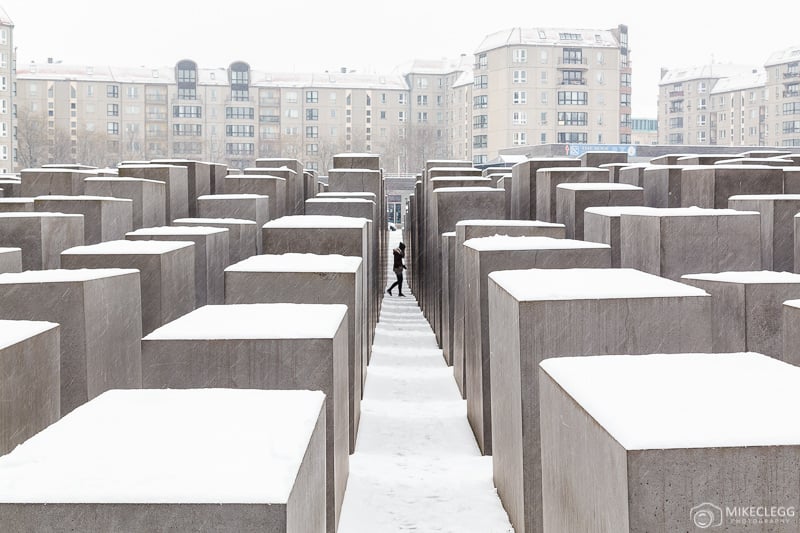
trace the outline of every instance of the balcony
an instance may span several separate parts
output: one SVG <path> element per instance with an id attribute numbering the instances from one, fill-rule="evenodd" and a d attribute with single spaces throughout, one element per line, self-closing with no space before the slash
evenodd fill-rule
<path id="1" fill-rule="evenodd" d="M 684 95 L 684 91 L 682 90 L 678 91 L 671 91 L 668 93 L 668 97 L 670 98 L 683 97 Z"/>
<path id="2" fill-rule="evenodd" d="M 800 77 L 800 71 L 788 71 L 783 74 L 783 78 L 785 79 L 789 79 L 793 78 Z"/>
<path id="3" fill-rule="evenodd" d="M 146 103 L 167 103 L 167 96 L 164 94 L 146 94 L 145 99 Z"/>
<path id="4" fill-rule="evenodd" d="M 586 79 L 563 79 L 563 77 L 560 81 L 560 85 L 586 85 L 587 82 Z"/>
<path id="5" fill-rule="evenodd" d="M 588 67 L 588 58 L 564 58 L 562 57 L 558 59 L 557 63 L 560 68 L 569 68 L 573 66 L 584 67 Z"/>
<path id="6" fill-rule="evenodd" d="M 796 98 L 800 97 L 800 91 L 783 91 L 783 97 L 786 98 Z"/>

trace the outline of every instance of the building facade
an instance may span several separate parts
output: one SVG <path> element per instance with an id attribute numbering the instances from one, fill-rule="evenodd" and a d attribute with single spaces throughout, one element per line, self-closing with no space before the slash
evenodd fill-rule
<path id="1" fill-rule="evenodd" d="M 0 173 L 13 172 L 14 132 L 15 127 L 13 117 L 13 95 L 15 88 L 15 57 L 13 39 L 13 32 L 14 26 L 13 22 L 4 10 L 0 6 Z"/>
<path id="2" fill-rule="evenodd" d="M 765 91 L 771 105 L 767 117 L 769 137 L 774 146 L 787 147 L 800 147 L 800 47 L 793 47 L 772 54 L 765 64 L 767 75 Z"/>
<path id="3" fill-rule="evenodd" d="M 530 28 L 515 28 L 495 33 L 486 37 L 475 53 L 473 89 L 472 136 L 472 161 L 477 164 L 486 163 L 504 147 L 553 143 L 590 143 L 631 144 L 631 85 L 632 67 L 629 54 L 627 26 L 621 25 L 613 30 Z"/>

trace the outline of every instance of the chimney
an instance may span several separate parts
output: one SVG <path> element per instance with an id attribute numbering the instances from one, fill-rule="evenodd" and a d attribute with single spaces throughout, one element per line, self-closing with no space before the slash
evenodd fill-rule
<path id="1" fill-rule="evenodd" d="M 345 74 L 347 73 L 347 68 L 345 67 L 341 67 L 340 69 L 340 73 Z"/>
<path id="2" fill-rule="evenodd" d="M 54 63 L 53 62 L 53 58 L 52 57 L 48 57 L 47 59 L 47 63 L 50 64 Z"/>

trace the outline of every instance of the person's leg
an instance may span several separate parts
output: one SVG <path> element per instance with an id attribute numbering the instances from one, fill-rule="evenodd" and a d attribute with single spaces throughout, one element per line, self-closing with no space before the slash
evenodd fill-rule
<path id="1" fill-rule="evenodd" d="M 396 273 L 397 281 L 390 286 L 388 290 L 387 289 L 388 294 L 392 295 L 391 291 L 397 286 L 400 286 L 400 292 L 402 292 L 402 272 L 399 274 Z"/>
<path id="2" fill-rule="evenodd" d="M 402 291 L 403 276 L 403 272 L 401 269 L 397 276 L 398 292 L 398 296 L 405 296 Z"/>

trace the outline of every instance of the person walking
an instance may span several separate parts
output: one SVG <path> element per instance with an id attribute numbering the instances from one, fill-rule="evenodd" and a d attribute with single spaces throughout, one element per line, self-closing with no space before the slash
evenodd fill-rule
<path id="1" fill-rule="evenodd" d="M 387 291 L 389 295 L 392 295 L 392 290 L 396 285 L 398 288 L 398 296 L 406 296 L 402 293 L 403 271 L 406 267 L 403 260 L 405 255 L 405 243 L 400 242 L 398 247 L 393 250 L 393 271 L 396 275 L 397 281 L 391 285 Z"/>

